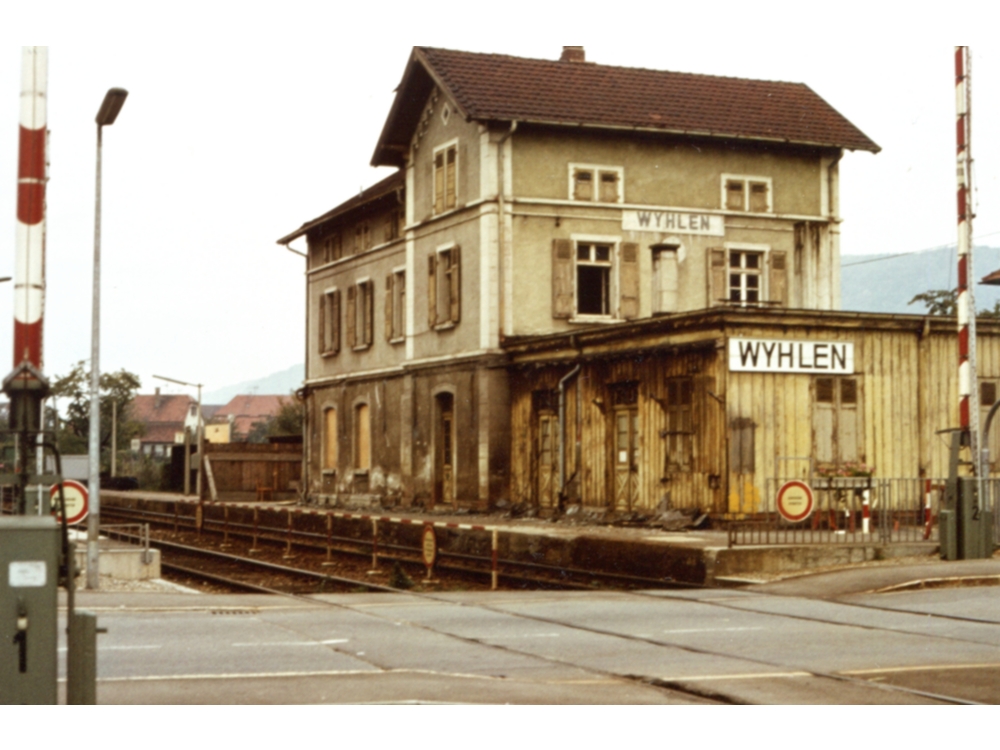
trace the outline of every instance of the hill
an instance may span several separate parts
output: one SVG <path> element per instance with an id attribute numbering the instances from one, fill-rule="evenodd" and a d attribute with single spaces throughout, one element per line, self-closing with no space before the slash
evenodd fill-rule
<path id="1" fill-rule="evenodd" d="M 304 364 L 297 364 L 285 370 L 257 379 L 244 381 L 236 384 L 205 393 L 203 397 L 203 403 L 210 404 L 225 404 L 238 395 L 266 395 L 271 394 L 286 395 L 302 386 L 304 375 Z"/>

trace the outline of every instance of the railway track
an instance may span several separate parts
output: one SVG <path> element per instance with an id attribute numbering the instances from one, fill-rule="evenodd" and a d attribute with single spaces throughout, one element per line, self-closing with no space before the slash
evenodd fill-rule
<path id="1" fill-rule="evenodd" d="M 281 526 L 262 526 L 234 522 L 205 519 L 199 531 L 195 518 L 175 513 L 163 513 L 143 509 L 106 506 L 101 512 L 107 520 L 150 524 L 153 546 L 163 546 L 168 542 L 181 543 L 191 548 L 243 551 L 241 557 L 251 568 L 255 559 L 264 558 L 272 562 L 296 560 L 297 566 L 317 573 L 323 566 L 343 570 L 357 581 L 388 584 L 395 579 L 397 588 L 407 588 L 409 582 L 434 590 L 490 588 L 496 567 L 497 588 L 528 588 L 594 590 L 600 588 L 698 588 L 692 584 L 519 560 L 502 560 L 487 556 L 440 550 L 434 568 L 433 584 L 420 583 L 425 572 L 419 548 L 373 539 L 355 538 L 292 528 L 291 523 Z M 170 566 L 170 558 L 165 556 L 165 568 Z"/>

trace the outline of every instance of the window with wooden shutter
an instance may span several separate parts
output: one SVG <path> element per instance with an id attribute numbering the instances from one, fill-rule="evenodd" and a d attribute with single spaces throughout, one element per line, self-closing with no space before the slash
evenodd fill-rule
<path id="1" fill-rule="evenodd" d="M 355 468 L 360 471 L 367 470 L 371 468 L 371 436 L 370 413 L 369 404 L 359 404 L 355 409 Z"/>
<path id="2" fill-rule="evenodd" d="M 619 176 L 617 172 L 603 171 L 600 174 L 600 201 L 607 203 L 617 203 L 619 200 Z"/>
<path id="3" fill-rule="evenodd" d="M 771 178 L 759 176 L 733 175 L 723 174 L 722 179 L 723 194 L 722 203 L 724 209 L 731 211 L 758 213 L 770 213 L 772 209 L 772 182 Z"/>
<path id="4" fill-rule="evenodd" d="M 347 346 L 352 349 L 357 346 L 357 303 L 356 299 L 357 291 L 357 287 L 353 285 L 348 287 L 347 310 Z"/>
<path id="5" fill-rule="evenodd" d="M 559 319 L 568 319 L 572 317 L 574 301 L 573 278 L 573 253 L 574 243 L 568 239 L 554 239 L 553 244 L 552 255 L 553 259 L 552 272 L 552 287 L 553 317 Z"/>
<path id="6" fill-rule="evenodd" d="M 663 434 L 666 441 L 667 471 L 690 470 L 692 461 L 694 429 L 692 415 L 694 383 L 691 377 L 667 379 L 666 420 L 666 429 Z"/>
<path id="7" fill-rule="evenodd" d="M 437 310 L 437 253 L 431 253 L 428 257 L 428 323 L 430 328 L 434 329 L 438 323 Z"/>
<path id="8" fill-rule="evenodd" d="M 724 304 L 728 295 L 728 288 L 726 282 L 726 250 L 712 247 L 708 252 L 708 306 L 712 307 Z"/>
<path id="9" fill-rule="evenodd" d="M 448 259 L 449 289 L 449 321 L 453 324 L 459 324 L 461 313 L 461 248 L 457 246 L 446 252 Z"/>
<path id="10" fill-rule="evenodd" d="M 654 272 L 653 277 L 653 312 L 668 313 L 677 311 L 679 306 L 678 300 L 679 286 L 678 263 L 678 247 L 671 245 L 659 245 L 653 247 Z"/>
<path id="11" fill-rule="evenodd" d="M 319 347 L 321 356 L 332 356 L 338 354 L 340 347 L 340 290 L 330 290 L 321 296 L 319 306 Z"/>
<path id="12" fill-rule="evenodd" d="M 434 153 L 434 213 L 439 214 L 455 208 L 457 204 L 457 180 L 458 158 L 457 144 L 441 148 Z"/>
<path id="13" fill-rule="evenodd" d="M 750 212 L 763 213 L 770 211 L 769 188 L 766 182 L 751 182 L 749 184 L 749 208 Z"/>
<path id="14" fill-rule="evenodd" d="M 390 274 L 386 276 L 384 310 L 384 333 L 386 341 L 392 341 L 394 337 L 394 280 L 394 274 Z"/>
<path id="15" fill-rule="evenodd" d="M 591 164 L 571 164 L 569 166 L 569 199 L 577 201 L 597 202 L 604 203 L 621 203 L 623 196 L 623 190 L 624 168 L 616 166 L 606 166 Z"/>
<path id="16" fill-rule="evenodd" d="M 639 243 L 625 242 L 621 246 L 619 276 L 620 298 L 620 317 L 626 320 L 632 320 L 639 317 L 639 288 L 640 284 L 639 271 Z"/>
<path id="17" fill-rule="evenodd" d="M 587 170 L 579 169 L 575 171 L 574 180 L 573 199 L 583 201 L 592 201 L 594 198 L 594 174 L 592 170 Z"/>
<path id="18" fill-rule="evenodd" d="M 745 210 L 744 183 L 740 180 L 731 180 L 726 182 L 726 201 L 725 206 L 726 210 L 741 211 Z"/>
<path id="19" fill-rule="evenodd" d="M 863 460 L 860 402 L 860 380 L 855 377 L 815 377 L 813 384 L 813 456 L 816 462 L 835 466 L 848 462 Z"/>
<path id="20" fill-rule="evenodd" d="M 769 301 L 783 307 L 787 307 L 788 301 L 787 253 L 782 251 L 775 251 L 770 253 Z"/>
<path id="21" fill-rule="evenodd" d="M 366 346 L 371 346 L 374 340 L 373 332 L 374 330 L 374 282 L 368 281 L 359 285 L 359 292 L 361 292 L 364 303 L 363 308 L 364 314 L 363 337 L 363 344 Z"/>

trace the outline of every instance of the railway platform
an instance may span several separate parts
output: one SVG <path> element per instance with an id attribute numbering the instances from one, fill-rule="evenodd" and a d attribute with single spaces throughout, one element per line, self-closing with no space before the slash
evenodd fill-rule
<path id="1" fill-rule="evenodd" d="M 320 541 L 324 532 L 364 544 L 420 548 L 422 529 L 433 527 L 441 554 L 489 560 L 491 553 L 500 566 L 533 566 L 592 572 L 644 581 L 666 581 L 707 586 L 751 586 L 808 573 L 847 568 L 874 569 L 920 564 L 939 564 L 937 542 L 880 543 L 875 537 L 862 541 L 730 546 L 727 530 L 709 529 L 670 531 L 649 526 L 619 526 L 594 523 L 567 517 L 555 522 L 536 518 L 511 518 L 498 514 L 454 514 L 395 509 L 358 511 L 283 503 L 199 503 L 196 498 L 166 493 L 103 491 L 104 506 L 142 512 L 179 523 L 202 523 L 216 532 L 269 528 L 275 533 L 292 532 L 293 527 Z"/>

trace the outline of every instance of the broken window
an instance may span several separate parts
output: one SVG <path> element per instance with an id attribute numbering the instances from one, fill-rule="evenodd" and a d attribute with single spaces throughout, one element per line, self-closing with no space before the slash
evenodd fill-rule
<path id="1" fill-rule="evenodd" d="M 435 152 L 434 159 L 434 186 L 435 194 L 434 213 L 439 214 L 455 208 L 457 204 L 457 145 L 451 145 Z"/>
<path id="2" fill-rule="evenodd" d="M 667 390 L 666 409 L 667 424 L 663 435 L 666 441 L 666 462 L 668 471 L 689 470 L 691 466 L 693 447 L 693 426 L 692 413 L 694 386 L 692 377 L 669 378 L 666 383 Z"/>
<path id="3" fill-rule="evenodd" d="M 576 284 L 576 311 L 578 315 L 594 315 L 605 316 L 610 315 L 611 277 L 613 246 L 608 244 L 586 243 L 577 243 Z"/>

